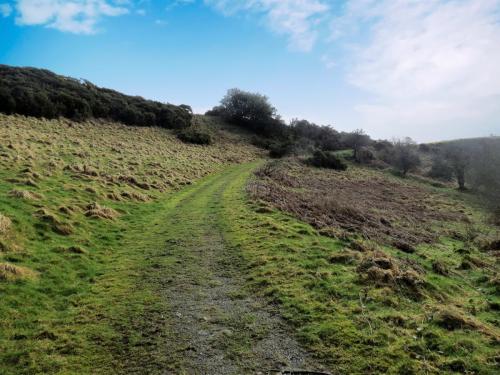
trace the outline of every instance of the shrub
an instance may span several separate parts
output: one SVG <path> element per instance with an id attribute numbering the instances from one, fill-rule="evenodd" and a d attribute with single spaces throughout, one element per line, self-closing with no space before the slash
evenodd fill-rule
<path id="1" fill-rule="evenodd" d="M 342 160 L 332 153 L 319 150 L 316 150 L 313 154 L 311 158 L 308 160 L 310 164 L 316 167 L 323 168 L 338 170 L 346 170 L 347 168 L 346 164 Z"/>
<path id="2" fill-rule="evenodd" d="M 409 138 L 402 140 L 396 140 L 394 143 L 394 147 L 392 151 L 392 157 L 390 162 L 404 177 L 409 172 L 415 169 L 420 165 L 421 161 L 419 156 L 416 151 L 416 144 Z"/>
<path id="3" fill-rule="evenodd" d="M 370 144 L 371 140 L 369 136 L 361 129 L 358 129 L 354 131 L 349 133 L 343 133 L 342 138 L 342 142 L 344 146 L 353 149 L 353 156 L 355 161 L 359 161 L 358 157 L 359 151 L 364 147 Z"/>
<path id="4" fill-rule="evenodd" d="M 358 162 L 363 164 L 367 164 L 375 160 L 375 156 L 373 152 L 368 148 L 367 147 L 363 147 L 358 151 L 357 160 Z"/>
<path id="5" fill-rule="evenodd" d="M 191 126 L 181 130 L 177 133 L 177 137 L 182 141 L 186 143 L 189 143 L 201 145 L 208 145 L 212 143 L 212 136 L 208 130 L 200 126 Z"/>
<path id="6" fill-rule="evenodd" d="M 281 158 L 289 155 L 293 153 L 293 151 L 294 147 L 292 143 L 288 142 L 274 142 L 276 143 L 272 143 L 269 147 L 269 156 L 272 158 Z"/>
<path id="7" fill-rule="evenodd" d="M 51 118 L 64 117 L 79 121 L 91 118 L 103 118 L 122 122 L 127 125 L 144 126 L 158 126 L 168 128 L 182 128 L 187 127 L 191 124 L 192 116 L 192 109 L 186 105 L 177 106 L 144 99 L 143 97 L 125 95 L 113 90 L 98 87 L 87 81 L 57 75 L 47 70 L 31 68 L 22 68 L 0 65 L 0 112 L 8 114 L 16 113 L 28 116 Z"/>
<path id="8" fill-rule="evenodd" d="M 440 155 L 436 155 L 433 159 L 431 168 L 428 174 L 429 177 L 446 181 L 450 181 L 453 179 L 454 173 L 452 166 L 442 157 Z"/>

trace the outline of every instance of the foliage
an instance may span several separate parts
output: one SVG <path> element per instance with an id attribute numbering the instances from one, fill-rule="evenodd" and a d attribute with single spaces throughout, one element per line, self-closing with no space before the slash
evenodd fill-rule
<path id="1" fill-rule="evenodd" d="M 0 65 L 0 112 L 11 114 L 15 113 L 29 116 L 51 118 L 64 117 L 79 121 L 91 118 L 97 118 L 108 119 L 121 122 L 128 125 L 145 126 L 158 126 L 168 128 L 183 128 L 190 125 L 192 116 L 191 107 L 184 105 L 178 106 L 147 100 L 137 96 L 128 96 L 112 90 L 98 87 L 88 81 L 60 76 L 46 70 L 31 68 L 22 68 Z"/>
<path id="2" fill-rule="evenodd" d="M 393 142 L 393 148 L 391 154 L 391 163 L 404 177 L 409 172 L 413 170 L 420 165 L 421 161 L 419 156 L 417 152 L 416 145 L 410 138 L 407 138 L 403 140 L 397 140 Z"/>
<path id="3" fill-rule="evenodd" d="M 178 131 L 177 136 L 181 141 L 188 143 L 203 145 L 210 145 L 213 141 L 211 133 L 207 129 L 200 126 L 192 125 L 189 127 L 185 128 Z"/>
<path id="4" fill-rule="evenodd" d="M 287 127 L 277 114 L 276 108 L 272 106 L 266 96 L 256 93 L 246 92 L 235 88 L 228 90 L 226 95 L 222 98 L 220 106 L 215 107 L 213 110 L 207 112 L 207 115 L 218 115 L 235 124 L 251 130 L 257 134 L 272 138 L 278 138 L 284 136 L 287 131 Z"/>
<path id="5" fill-rule="evenodd" d="M 293 119 L 290 124 L 291 132 L 297 143 L 302 139 L 306 139 L 312 142 L 314 147 L 318 148 L 324 151 L 335 151 L 341 149 L 340 134 L 330 126 L 320 126 L 305 120 Z"/>
<path id="6" fill-rule="evenodd" d="M 338 157 L 333 153 L 320 150 L 317 150 L 313 153 L 312 157 L 307 160 L 312 165 L 319 168 L 325 168 L 337 170 L 342 170 L 342 171 L 347 169 L 347 165 Z"/>
<path id="7" fill-rule="evenodd" d="M 444 144 L 443 151 L 444 156 L 452 168 L 458 184 L 460 190 L 465 190 L 465 181 L 467 169 L 469 165 L 471 159 L 471 155 L 470 151 L 463 143 L 457 142 Z"/>
<path id="8" fill-rule="evenodd" d="M 294 149 L 294 145 L 292 142 L 284 140 L 285 141 L 277 141 L 270 144 L 269 149 L 269 156 L 272 158 L 280 158 L 291 155 L 293 153 Z"/>
<path id="9" fill-rule="evenodd" d="M 349 133 L 342 133 L 342 141 L 343 145 L 349 148 L 352 148 L 354 152 L 353 156 L 355 161 L 359 161 L 359 152 L 361 148 L 366 146 L 370 144 L 371 140 L 369 136 L 361 129 L 358 129 L 354 131 Z"/>
<path id="10" fill-rule="evenodd" d="M 452 167 L 446 159 L 442 155 L 438 154 L 433 157 L 431 168 L 428 174 L 429 177 L 446 181 L 451 181 L 454 175 L 454 171 Z"/>
<path id="11" fill-rule="evenodd" d="M 0 285 L 0 374 L 87 374 L 154 373 L 159 368 L 165 368 L 166 357 L 163 351 L 164 312 L 168 310 L 168 301 L 159 294 L 157 259 L 165 259 L 165 244 L 168 237 L 164 232 L 166 215 L 176 192 L 207 175 L 224 170 L 231 164 L 254 160 L 261 152 L 221 128 L 225 124 L 213 123 L 220 135 L 212 145 L 203 148 L 183 143 L 177 139 L 172 131 L 155 127 L 134 127 L 98 120 L 77 122 L 60 119 L 47 120 L 21 116 L 0 114 Z M 73 229 L 71 233 L 61 230 L 69 226 Z"/>

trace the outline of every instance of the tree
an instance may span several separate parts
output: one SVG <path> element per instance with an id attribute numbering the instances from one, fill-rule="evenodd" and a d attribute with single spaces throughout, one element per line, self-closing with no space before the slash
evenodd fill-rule
<path id="1" fill-rule="evenodd" d="M 342 141 L 345 146 L 353 149 L 353 156 L 355 161 L 359 161 L 359 152 L 361 148 L 366 146 L 370 144 L 371 140 L 369 136 L 361 129 L 358 129 L 354 131 L 349 133 L 344 133 Z"/>
<path id="2" fill-rule="evenodd" d="M 251 93 L 235 88 L 229 90 L 221 101 L 220 106 L 215 107 L 209 114 L 222 116 L 229 121 L 253 131 L 257 134 L 268 137 L 282 138 L 287 136 L 288 128 L 281 119 L 277 112 L 276 108 L 272 106 L 266 96 L 256 93 Z"/>
<path id="3" fill-rule="evenodd" d="M 446 181 L 452 181 L 454 174 L 454 170 L 448 161 L 439 153 L 433 156 L 431 169 L 428 174 L 429 177 L 439 179 Z"/>
<path id="4" fill-rule="evenodd" d="M 416 143 L 410 138 L 406 138 L 403 140 L 395 140 L 393 143 L 393 147 L 391 164 L 400 171 L 403 176 L 406 176 L 408 172 L 413 170 L 420 165 L 421 161 L 416 149 L 417 149 Z"/>
<path id="5" fill-rule="evenodd" d="M 459 189 L 464 190 L 466 189 L 465 184 L 465 179 L 467 167 L 469 166 L 470 160 L 470 155 L 468 151 L 464 145 L 457 142 L 452 143 L 444 145 L 444 156 L 452 168 L 455 177 L 456 177 Z"/>
<path id="6" fill-rule="evenodd" d="M 272 106 L 266 96 L 256 93 L 246 92 L 236 88 L 228 90 L 228 91 L 221 101 L 224 116 L 229 117 L 232 121 L 241 122 L 261 122 L 275 119 L 277 113 L 276 108 Z"/>

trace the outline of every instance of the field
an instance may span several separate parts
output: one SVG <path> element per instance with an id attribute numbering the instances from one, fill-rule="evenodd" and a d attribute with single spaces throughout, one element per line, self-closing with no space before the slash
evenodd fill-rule
<path id="1" fill-rule="evenodd" d="M 305 345 L 313 349 L 339 373 L 497 373 L 499 366 L 500 322 L 497 317 L 500 306 L 498 283 L 498 259 L 499 251 L 498 230 L 489 225 L 488 217 L 474 199 L 445 187 L 437 187 L 411 178 L 402 179 L 385 172 L 353 166 L 346 173 L 310 168 L 297 161 L 280 161 L 268 164 L 257 171 L 255 179 L 247 186 L 255 206 L 254 213 L 243 214 L 234 212 L 230 222 L 238 224 L 233 231 L 233 239 L 239 243 L 251 264 L 251 281 L 257 289 L 281 306 L 283 313 L 296 327 Z"/>
<path id="2" fill-rule="evenodd" d="M 99 369 L 111 369 L 124 359 L 145 358 L 152 351 L 146 346 L 136 348 L 134 344 L 141 332 L 141 325 L 164 304 L 147 284 L 139 285 L 150 261 L 142 250 L 149 239 L 146 234 L 163 201 L 173 193 L 210 174 L 221 171 L 230 165 L 253 160 L 259 156 L 259 151 L 244 141 L 244 137 L 214 127 L 218 140 L 209 147 L 184 145 L 169 131 L 156 128 L 137 128 L 99 121 L 77 123 L 65 120 L 42 120 L 17 116 L 0 116 L 0 215 L 0 292 L 2 299 L 0 306 L 0 374 L 38 373 L 94 373 Z"/>
<path id="3" fill-rule="evenodd" d="M 0 296 L 0 374 L 257 374 L 285 368 L 304 368 L 336 374 L 449 374 L 454 373 L 497 374 L 500 366 L 500 283 L 498 278 L 499 228 L 491 225 L 483 203 L 469 193 L 459 192 L 447 185 L 415 176 L 403 179 L 387 171 L 350 164 L 346 172 L 312 168 L 297 159 L 265 160 L 262 151 L 250 145 L 250 136 L 210 117 L 196 117 L 197 124 L 210 127 L 215 143 L 209 146 L 184 145 L 170 130 L 127 126 L 103 121 L 72 122 L 0 115 Z"/>

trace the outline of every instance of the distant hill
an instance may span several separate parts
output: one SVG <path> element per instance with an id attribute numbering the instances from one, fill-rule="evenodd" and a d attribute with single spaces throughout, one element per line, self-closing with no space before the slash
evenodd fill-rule
<path id="1" fill-rule="evenodd" d="M 128 125 L 145 126 L 158 126 L 168 128 L 182 128 L 190 125 L 192 116 L 191 107 L 184 105 L 178 106 L 149 100 L 136 96 L 129 96 L 110 89 L 101 88 L 88 81 L 58 75 L 47 70 L 25 67 L 12 67 L 0 64 L 0 112 L 7 114 L 19 114 L 47 119 L 62 117 L 80 121 L 91 118 L 100 118 L 118 121 Z"/>

